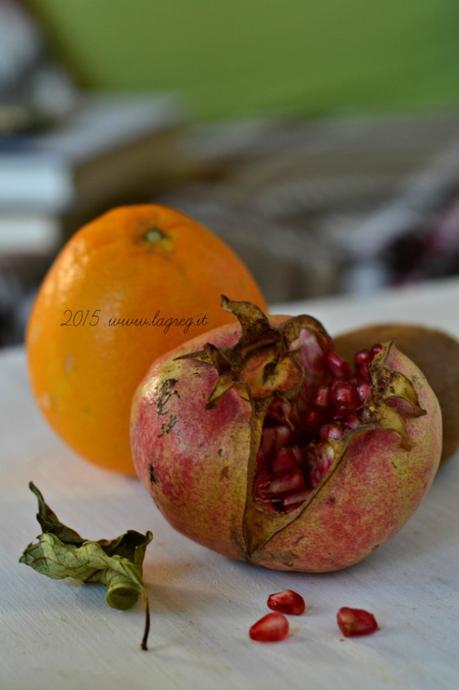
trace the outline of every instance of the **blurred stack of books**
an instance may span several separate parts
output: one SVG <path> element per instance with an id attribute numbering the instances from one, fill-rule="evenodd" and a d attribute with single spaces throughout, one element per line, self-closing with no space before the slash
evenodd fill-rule
<path id="1" fill-rule="evenodd" d="M 459 116 L 452 113 L 438 116 L 351 117 L 222 124 L 196 131 L 194 142 L 195 155 L 214 163 L 215 169 L 209 180 L 184 187 L 164 196 L 165 201 L 190 213 L 222 235 L 246 260 L 271 303 L 342 292 L 369 293 L 382 287 L 459 273 Z"/>
<path id="2" fill-rule="evenodd" d="M 0 250 L 6 251 L 7 245 L 23 253 L 26 248 L 48 250 L 59 243 L 61 232 L 73 231 L 82 223 L 113 205 L 145 199 L 164 189 L 184 174 L 188 166 L 180 141 L 183 124 L 183 116 L 175 99 L 169 96 L 124 98 L 92 96 L 80 100 L 74 111 L 52 128 L 0 137 Z"/>

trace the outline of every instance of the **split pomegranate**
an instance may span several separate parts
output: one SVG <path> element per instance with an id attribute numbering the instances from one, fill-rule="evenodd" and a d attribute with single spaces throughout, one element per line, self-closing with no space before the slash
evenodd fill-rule
<path id="1" fill-rule="evenodd" d="M 377 622 L 374 615 L 362 609 L 358 609 L 347 607 L 341 607 L 337 613 L 337 624 L 344 636 L 348 637 L 355 636 L 362 636 L 374 633 L 379 629 Z"/>
<path id="2" fill-rule="evenodd" d="M 185 344 L 155 361 L 135 395 L 132 412 L 131 444 L 136 469 L 161 511 L 174 527 L 191 538 L 223 554 L 272 568 L 319 572 L 337 570 L 357 562 L 395 533 L 414 511 L 429 488 L 438 467 L 441 450 L 441 415 L 438 401 L 421 371 L 390 342 L 372 343 L 357 352 L 351 364 L 334 352 L 332 340 L 318 321 L 309 316 L 267 318 L 255 305 L 223 299 L 224 306 L 235 314 L 240 324 L 218 328 Z"/>
<path id="3" fill-rule="evenodd" d="M 306 605 L 302 596 L 293 590 L 288 589 L 283 591 L 271 594 L 268 598 L 267 602 L 267 606 L 275 611 L 279 611 L 285 614 L 294 615 L 300 615 L 304 613 L 306 609 Z"/>
<path id="4" fill-rule="evenodd" d="M 281 613 L 275 612 L 277 613 L 270 613 L 264 616 L 250 627 L 249 634 L 251 639 L 262 642 L 272 642 L 284 640 L 288 636 L 289 628 L 288 619 Z"/>

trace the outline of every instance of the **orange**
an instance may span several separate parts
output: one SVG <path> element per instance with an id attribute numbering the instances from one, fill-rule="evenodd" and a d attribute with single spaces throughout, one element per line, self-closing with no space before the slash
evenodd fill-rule
<path id="1" fill-rule="evenodd" d="M 247 299 L 266 309 L 265 300 L 249 271 L 231 249 L 219 238 L 200 224 L 173 209 L 152 205 L 117 207 L 80 229 L 63 248 L 50 269 L 39 291 L 27 328 L 26 345 L 30 378 L 34 395 L 42 412 L 52 427 L 71 447 L 88 460 L 108 468 L 134 474 L 129 445 L 129 414 L 133 393 L 149 366 L 158 356 L 194 336 L 234 319 L 220 307 L 221 292 L 233 299 Z"/>

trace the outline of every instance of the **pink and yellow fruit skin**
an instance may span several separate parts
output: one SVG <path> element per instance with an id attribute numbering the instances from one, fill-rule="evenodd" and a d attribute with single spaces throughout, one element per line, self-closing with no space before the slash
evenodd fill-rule
<path id="1" fill-rule="evenodd" d="M 149 491 L 159 509 L 173 527 L 190 538 L 229 557 L 242 558 L 241 552 L 243 519 L 247 481 L 247 460 L 249 456 L 251 407 L 235 390 L 229 391 L 214 409 L 206 410 L 206 403 L 218 377 L 216 370 L 205 364 L 192 360 L 174 360 L 177 356 L 202 348 L 208 341 L 222 348 L 234 345 L 239 338 L 240 330 L 237 325 L 219 328 L 194 339 L 158 359 L 150 369 L 134 396 L 131 419 L 131 446 L 137 474 Z M 161 392 L 171 387 L 171 395 Z M 149 470 L 152 463 L 154 480 Z M 173 386 L 167 381 L 177 381 Z"/>
<path id="2" fill-rule="evenodd" d="M 395 432 L 381 429 L 356 433 L 334 473 L 325 481 L 305 510 L 292 522 L 274 535 L 262 548 L 248 556 L 244 551 L 243 523 L 247 485 L 247 461 L 250 450 L 250 405 L 233 389 L 226 393 L 213 409 L 206 409 L 206 403 L 217 379 L 217 372 L 209 365 L 193 360 L 174 360 L 179 355 L 198 350 L 208 341 L 222 348 L 234 345 L 240 334 L 239 326 L 225 326 L 192 340 L 156 361 L 139 387 L 134 398 L 131 421 L 131 444 L 136 470 L 163 514 L 173 527 L 190 538 L 224 555 L 247 560 L 272 569 L 317 572 L 340 570 L 359 561 L 397 532 L 416 509 L 429 488 L 438 468 L 441 452 L 442 431 L 441 412 L 435 395 L 420 370 L 392 345 L 387 354 L 385 366 L 401 372 L 411 379 L 425 415 L 404 420 L 411 446 L 408 450 L 401 447 L 400 438 Z"/>

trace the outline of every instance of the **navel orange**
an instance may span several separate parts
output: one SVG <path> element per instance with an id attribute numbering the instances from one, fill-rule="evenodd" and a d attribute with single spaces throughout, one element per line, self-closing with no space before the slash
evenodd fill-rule
<path id="1" fill-rule="evenodd" d="M 55 431 L 75 450 L 90 461 L 111 469 L 134 474 L 129 445 L 129 413 L 133 392 L 154 359 L 188 339 L 231 320 L 232 316 L 220 308 L 221 292 L 236 300 L 244 299 L 254 302 L 265 310 L 265 301 L 251 274 L 234 252 L 219 238 L 203 226 L 175 210 L 155 205 L 140 205 L 114 209 L 80 229 L 63 248 L 50 269 L 39 291 L 27 328 L 26 345 L 30 378 L 34 394 L 41 411 Z"/>

